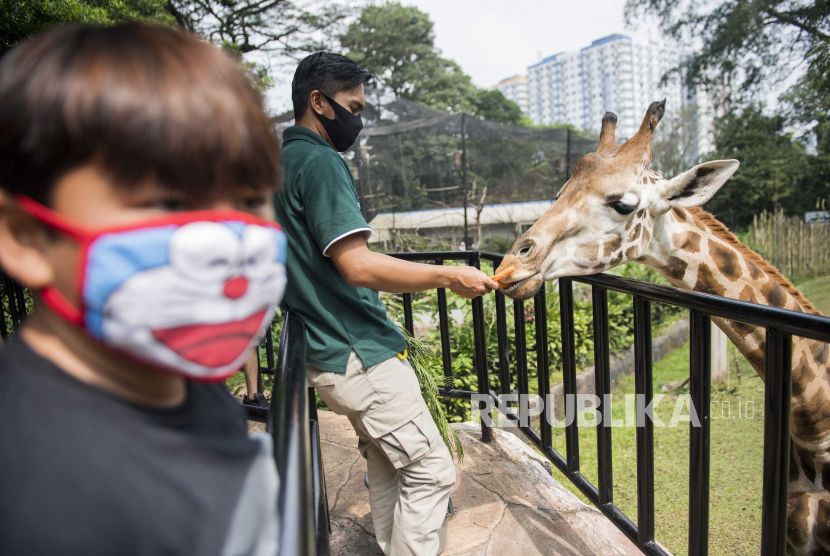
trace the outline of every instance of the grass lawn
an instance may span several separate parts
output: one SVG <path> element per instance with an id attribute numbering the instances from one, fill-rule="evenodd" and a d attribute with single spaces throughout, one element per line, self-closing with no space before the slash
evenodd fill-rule
<path id="1" fill-rule="evenodd" d="M 830 276 L 809 279 L 795 285 L 815 307 L 816 309 L 826 316 L 830 316 Z"/>
<path id="2" fill-rule="evenodd" d="M 710 482 L 710 555 L 757 554 L 760 545 L 763 438 L 763 384 L 744 360 L 738 355 L 741 378 L 738 382 L 733 355 L 734 347 L 729 344 L 730 374 L 727 382 L 716 385 L 712 392 L 711 459 Z M 679 394 L 688 394 L 688 387 L 667 394 L 655 410 L 667 426 L 654 428 L 655 452 L 655 496 L 656 538 L 676 554 L 687 553 L 689 457 L 689 423 L 680 422 L 673 429 L 669 426 Z M 634 428 L 621 427 L 612 429 L 614 492 L 614 501 L 636 524 L 636 448 Z M 687 343 L 653 365 L 654 394 L 662 393 L 663 384 L 682 381 L 689 377 L 689 348 Z M 580 428 L 580 448 L 581 472 L 593 483 L 597 485 L 596 433 L 593 427 Z M 625 417 L 624 395 L 635 393 L 634 376 L 630 375 L 621 379 L 614 391 L 613 417 L 620 420 Z M 565 429 L 554 429 L 553 445 L 560 453 L 565 454 Z M 554 477 L 587 502 L 572 484 L 554 468 Z M 683 414 L 688 416 L 688 407 L 683 407 Z"/>

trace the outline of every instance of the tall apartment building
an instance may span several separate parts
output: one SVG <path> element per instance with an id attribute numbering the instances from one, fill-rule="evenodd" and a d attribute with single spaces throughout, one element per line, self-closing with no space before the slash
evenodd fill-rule
<path id="1" fill-rule="evenodd" d="M 569 123 L 581 129 L 598 132 L 605 111 L 613 112 L 618 116 L 617 137 L 618 143 L 632 136 L 639 126 L 650 103 L 666 98 L 668 112 L 678 114 L 683 107 L 694 105 L 696 109 L 695 157 L 711 150 L 711 132 L 712 126 L 711 107 L 706 94 L 688 90 L 677 75 L 664 85 L 659 83 L 665 73 L 679 64 L 686 54 L 670 43 L 646 40 L 621 34 L 615 34 L 595 41 L 589 46 L 579 50 L 561 53 L 546 58 L 528 68 L 529 117 L 536 125 L 549 125 L 557 123 Z"/>
<path id="2" fill-rule="evenodd" d="M 529 111 L 528 92 L 528 78 L 521 75 L 517 75 L 505 79 L 497 84 L 490 87 L 491 90 L 498 90 L 502 92 L 507 99 L 512 101 L 518 105 L 524 115 L 528 115 Z"/>

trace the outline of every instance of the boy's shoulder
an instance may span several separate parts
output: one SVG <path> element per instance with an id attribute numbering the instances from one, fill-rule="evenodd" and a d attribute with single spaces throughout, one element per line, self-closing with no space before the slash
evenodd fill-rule
<path id="1" fill-rule="evenodd" d="M 0 521 L 0 546 L 20 548 L 20 553 L 72 552 L 90 554 L 117 554 L 125 538 L 134 539 L 151 553 L 162 552 L 161 547 L 179 547 L 186 554 L 210 528 L 218 530 L 214 543 L 221 546 L 229 515 L 261 447 L 247 436 L 244 418 L 237 419 L 235 402 L 220 385 L 190 384 L 186 403 L 169 411 L 140 408 L 80 382 L 37 355 L 26 343 L 15 337 L 0 352 L 0 470 L 0 514 L 11 518 Z"/>

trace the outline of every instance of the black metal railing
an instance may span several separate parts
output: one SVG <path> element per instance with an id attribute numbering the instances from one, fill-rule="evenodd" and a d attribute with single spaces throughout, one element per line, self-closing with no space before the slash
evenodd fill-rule
<path id="1" fill-rule="evenodd" d="M 268 419 L 268 430 L 273 437 L 275 460 L 281 483 L 277 502 L 280 519 L 280 556 L 329 556 L 329 519 L 314 391 L 306 386 L 306 341 L 304 324 L 298 316 L 288 313 L 284 321 Z"/>
<path id="2" fill-rule="evenodd" d="M 0 337 L 4 341 L 15 332 L 27 315 L 27 307 L 25 290 L 22 286 L 1 272 L 0 273 Z"/>
<path id="3" fill-rule="evenodd" d="M 695 556 L 708 554 L 708 525 L 710 457 L 711 317 L 719 317 L 762 327 L 766 330 L 766 369 L 761 556 L 784 556 L 786 545 L 786 517 L 790 443 L 791 353 L 793 335 L 830 343 L 830 319 L 816 316 L 602 274 L 558 280 L 562 339 L 563 389 L 566 397 L 576 395 L 573 282 L 581 282 L 592 287 L 596 395 L 603 399 L 611 390 L 607 292 L 611 290 L 633 295 L 634 315 L 635 389 L 646 401 L 652 398 L 651 302 L 660 302 L 690 310 L 690 395 L 701 425 L 690 429 L 689 554 Z M 552 433 L 548 418 L 539 419 L 539 431 L 527 425 L 527 408 L 519 403 L 518 414 L 500 398 L 509 392 L 528 395 L 527 340 L 525 336 L 525 302 L 513 301 L 515 329 L 515 361 L 510 369 L 506 309 L 504 295 L 497 291 L 495 297 L 500 393 L 490 389 L 482 298 L 472 300 L 477 392 L 441 387 L 440 394 L 450 398 L 473 399 L 474 393 L 492 397 L 493 405 L 505 415 L 568 479 L 646 554 L 663 556 L 669 553 L 655 540 L 654 467 L 653 423 L 648 418 L 636 431 L 637 473 L 637 520 L 636 524 L 614 504 L 612 473 L 611 428 L 597 424 L 598 485 L 593 485 L 580 471 L 579 437 L 576 418 L 566 425 L 565 456 L 552 447 Z M 539 393 L 550 392 L 550 373 L 547 349 L 547 316 L 544 286 L 533 298 Z M 437 264 L 455 260 L 479 268 L 484 260 L 499 266 L 503 255 L 486 252 L 432 252 L 392 254 L 399 259 Z M 453 376 L 446 292 L 438 289 L 438 310 L 443 369 L 446 378 Z M 403 295 L 405 326 L 413 333 L 412 295 Z M 492 440 L 492 431 L 484 417 L 481 421 L 482 441 Z M 546 406 L 544 417 L 549 417 L 551 408 Z M 487 404 L 479 403 L 483 411 Z"/>
<path id="4" fill-rule="evenodd" d="M 690 310 L 690 395 L 701 425 L 690 430 L 689 554 L 695 556 L 708 554 L 709 469 L 711 317 L 720 317 L 762 327 L 766 330 L 766 369 L 761 556 L 784 556 L 786 545 L 786 517 L 790 443 L 791 353 L 793 335 L 830 343 L 830 319 L 603 274 L 559 279 L 563 385 L 565 396 L 576 394 L 576 367 L 573 282 L 581 282 L 592 287 L 596 395 L 610 394 L 608 311 L 607 290 L 633 295 L 634 316 L 635 390 L 647 400 L 652 399 L 651 302 L 660 302 Z M 490 389 L 483 298 L 472 299 L 476 391 L 460 390 L 450 386 L 439 389 L 442 396 L 470 400 L 476 393 L 492 400 L 492 404 L 479 403 L 482 412 L 491 404 L 507 417 L 571 482 L 647 555 L 669 554 L 655 539 L 653 424 L 648 418 L 636 431 L 637 473 L 637 524 L 614 504 L 610 429 L 597 425 L 598 485 L 594 485 L 580 473 L 580 448 L 576 418 L 566 426 L 565 456 L 553 448 L 550 421 L 551 407 L 547 407 L 537 430 L 528 424 L 527 407 L 519 403 L 518 413 L 500 397 L 508 393 L 529 394 L 524 301 L 513 300 L 515 356 L 511 366 L 505 295 L 496 291 L 495 300 L 500 393 Z M 278 504 L 281 526 L 281 555 L 329 555 L 329 523 L 314 392 L 305 388 L 305 334 L 300 319 L 289 314 L 285 320 L 278 358 L 274 359 L 273 341 L 268 333 L 265 342 L 267 366 L 259 371 L 274 375 L 273 400 L 267 422 L 274 438 L 275 456 L 282 484 Z M 546 295 L 544 286 L 533 299 L 538 392 L 550 392 L 550 363 L 548 359 Z M 503 255 L 486 252 L 432 252 L 393 254 L 400 259 L 438 264 L 455 261 L 480 268 L 483 260 L 499 265 Z M 0 307 L 3 338 L 8 334 L 7 321 L 15 328 L 25 315 L 25 297 L 21 288 L 3 277 L 4 298 Z M 454 378 L 446 290 L 438 289 L 437 296 L 443 371 L 447 379 Z M 403 295 L 405 327 L 414 333 L 413 295 Z M 493 439 L 487 419 L 481 418 L 482 441 Z"/>

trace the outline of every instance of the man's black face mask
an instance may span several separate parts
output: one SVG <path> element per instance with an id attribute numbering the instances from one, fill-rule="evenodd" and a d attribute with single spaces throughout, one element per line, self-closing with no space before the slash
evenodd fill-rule
<path id="1" fill-rule="evenodd" d="M 323 94 L 331 106 L 336 117 L 333 120 L 321 115 L 317 115 L 332 142 L 335 149 L 339 152 L 344 152 L 352 146 L 363 127 L 362 119 L 359 115 L 355 115 L 345 108 L 341 106 L 328 96 Z"/>

